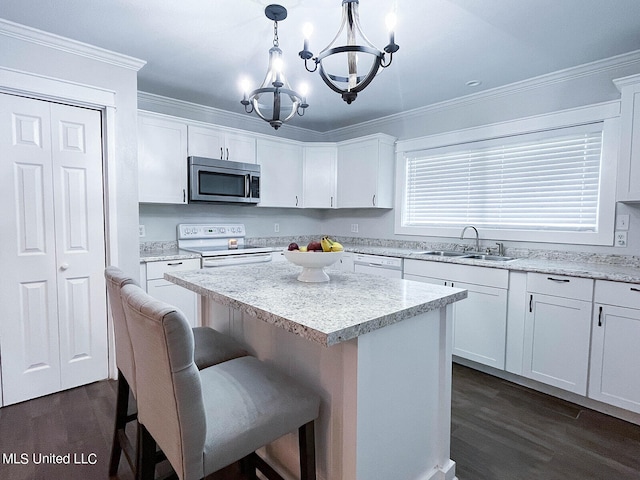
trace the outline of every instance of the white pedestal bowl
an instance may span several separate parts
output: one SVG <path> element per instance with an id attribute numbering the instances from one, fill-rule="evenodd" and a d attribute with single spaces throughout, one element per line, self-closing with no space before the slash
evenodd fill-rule
<path id="1" fill-rule="evenodd" d="M 324 252 L 312 251 L 308 252 L 292 251 L 285 250 L 284 255 L 287 260 L 295 265 L 302 266 L 303 270 L 297 278 L 299 281 L 311 283 L 322 282 L 326 282 L 330 280 L 324 269 L 338 261 L 344 252 Z"/>

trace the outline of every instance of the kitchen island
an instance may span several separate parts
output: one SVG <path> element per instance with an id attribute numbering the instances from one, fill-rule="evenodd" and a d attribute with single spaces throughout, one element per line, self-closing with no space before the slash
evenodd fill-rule
<path id="1" fill-rule="evenodd" d="M 316 391 L 322 398 L 320 416 L 316 424 L 317 478 L 324 480 L 455 479 L 455 463 L 449 458 L 451 407 L 451 303 L 466 298 L 465 290 L 410 281 L 330 271 L 330 282 L 310 284 L 296 281 L 300 268 L 287 263 L 268 263 L 165 274 L 165 279 L 203 295 L 204 323 L 229 334 L 245 344 L 254 356 L 279 368 Z M 288 435 L 259 452 L 286 477 L 297 478 L 289 472 L 297 472 L 297 436 Z"/>

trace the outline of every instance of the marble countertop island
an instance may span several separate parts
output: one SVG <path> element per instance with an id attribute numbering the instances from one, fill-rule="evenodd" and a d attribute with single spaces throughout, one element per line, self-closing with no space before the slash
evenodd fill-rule
<path id="1" fill-rule="evenodd" d="M 296 280 L 302 268 L 285 261 L 166 273 L 164 279 L 203 295 L 203 324 L 231 336 L 247 347 L 250 354 L 289 374 L 318 393 L 322 399 L 316 430 L 317 478 L 336 480 L 411 478 L 455 478 L 455 463 L 450 458 L 452 331 L 452 304 L 467 297 L 467 290 L 406 280 L 328 270 L 329 282 L 307 283 Z M 297 435 L 289 435 L 273 443 L 264 451 L 267 461 L 278 471 L 296 472 L 298 468 Z"/>
<path id="2" fill-rule="evenodd" d="M 276 262 L 267 264 L 231 266 L 220 269 L 214 268 L 165 274 L 165 279 L 193 291 L 218 303 L 238 310 L 324 346 L 330 346 L 432 310 L 438 309 L 456 301 L 466 298 L 466 290 L 404 280 L 365 275 L 357 275 L 335 271 L 330 272 L 330 281 L 323 283 L 304 283 L 296 279 L 302 268 L 285 262 Z"/>

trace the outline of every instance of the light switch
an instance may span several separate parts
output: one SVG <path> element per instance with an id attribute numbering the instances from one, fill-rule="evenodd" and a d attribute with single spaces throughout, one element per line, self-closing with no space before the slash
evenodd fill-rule
<path id="1" fill-rule="evenodd" d="M 628 214 L 620 214 L 616 216 L 616 221 L 615 230 L 618 231 L 628 231 L 629 229 L 630 215 Z"/>

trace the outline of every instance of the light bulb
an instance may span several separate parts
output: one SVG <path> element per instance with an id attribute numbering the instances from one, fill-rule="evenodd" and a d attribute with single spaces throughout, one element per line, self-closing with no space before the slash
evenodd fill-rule
<path id="1" fill-rule="evenodd" d="M 277 73 L 281 73 L 283 68 L 283 62 L 282 58 L 278 57 L 276 57 L 275 59 L 274 57 L 272 64 L 273 70 Z"/>
<path id="2" fill-rule="evenodd" d="M 251 86 L 249 79 L 245 77 L 243 77 L 242 79 L 241 77 L 239 84 L 241 91 L 244 95 L 248 93 L 250 89 L 250 84 Z"/>
<path id="3" fill-rule="evenodd" d="M 300 94 L 303 98 L 307 96 L 309 89 L 309 88 L 307 83 L 301 83 L 299 86 L 299 90 Z"/>
<path id="4" fill-rule="evenodd" d="M 304 38 L 307 40 L 309 39 L 313 32 L 313 25 L 309 22 L 307 22 L 303 24 L 302 30 Z"/>
<path id="5" fill-rule="evenodd" d="M 389 12 L 386 17 L 385 20 L 386 26 L 389 32 L 393 31 L 395 27 L 397 22 L 397 18 L 395 13 L 393 12 Z"/>

